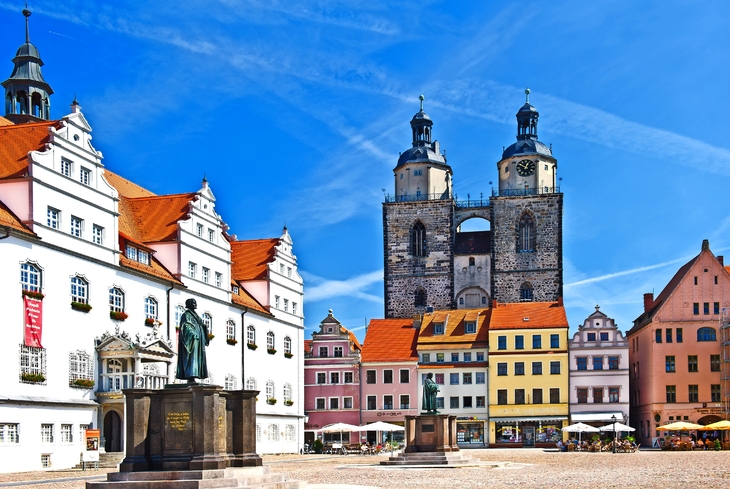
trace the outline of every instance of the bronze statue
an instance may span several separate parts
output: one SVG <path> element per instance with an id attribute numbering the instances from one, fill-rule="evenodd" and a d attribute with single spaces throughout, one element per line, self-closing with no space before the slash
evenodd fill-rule
<path id="1" fill-rule="evenodd" d="M 195 383 L 195 379 L 203 379 L 208 377 L 205 347 L 209 344 L 209 340 L 207 327 L 195 310 L 197 306 L 195 299 L 189 299 L 185 302 L 187 310 L 182 314 L 179 326 L 178 353 L 178 361 L 176 375 L 177 379 L 187 379 L 189 383 Z"/>
<path id="2" fill-rule="evenodd" d="M 439 391 L 438 385 L 436 383 L 433 379 L 433 373 L 428 373 L 423 386 L 423 393 L 422 410 L 429 414 L 439 414 L 436 408 L 436 395 Z"/>

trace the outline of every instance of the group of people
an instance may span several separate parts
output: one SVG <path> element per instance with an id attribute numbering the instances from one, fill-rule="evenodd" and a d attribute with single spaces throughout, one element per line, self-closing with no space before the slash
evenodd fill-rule
<path id="1" fill-rule="evenodd" d="M 672 449 L 682 449 L 684 444 L 689 444 L 693 450 L 697 449 L 701 450 L 706 449 L 715 449 L 715 441 L 720 439 L 718 432 L 709 432 L 703 431 L 701 436 L 698 437 L 695 432 L 691 432 L 687 440 L 683 441 L 680 436 L 676 435 L 672 436 L 668 441 L 669 447 Z"/>

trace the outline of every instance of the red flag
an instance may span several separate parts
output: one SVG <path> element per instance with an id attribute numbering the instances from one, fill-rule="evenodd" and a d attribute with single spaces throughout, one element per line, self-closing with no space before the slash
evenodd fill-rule
<path id="1" fill-rule="evenodd" d="M 43 301 L 24 296 L 25 320 L 25 345 L 28 346 L 42 348 L 41 342 L 42 330 L 42 302 Z"/>

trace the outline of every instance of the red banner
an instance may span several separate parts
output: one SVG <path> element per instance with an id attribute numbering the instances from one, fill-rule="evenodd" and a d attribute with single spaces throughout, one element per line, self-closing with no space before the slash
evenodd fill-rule
<path id="1" fill-rule="evenodd" d="M 42 330 L 42 301 L 25 296 L 24 297 L 24 304 L 25 312 L 24 316 L 25 320 L 25 345 L 28 346 L 42 348 L 41 342 Z"/>

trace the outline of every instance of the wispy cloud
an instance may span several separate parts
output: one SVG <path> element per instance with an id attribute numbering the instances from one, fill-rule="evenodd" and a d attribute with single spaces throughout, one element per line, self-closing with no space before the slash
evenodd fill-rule
<path id="1" fill-rule="evenodd" d="M 684 257 L 673 260 L 657 264 L 650 265 L 612 273 L 580 280 L 570 283 L 564 284 L 564 288 L 575 287 L 582 285 L 610 280 L 615 278 L 638 273 L 647 271 L 663 267 L 681 262 L 686 262 L 689 258 Z"/>
<path id="2" fill-rule="evenodd" d="M 382 281 L 383 277 L 383 270 L 379 270 L 372 272 L 357 276 L 344 280 L 329 280 L 303 271 L 301 272 L 306 282 L 310 282 L 315 285 L 307 285 L 307 302 L 314 302 L 326 300 L 336 297 L 348 296 L 383 304 L 382 297 L 369 293 L 364 292 L 367 288 L 374 284 Z"/>

